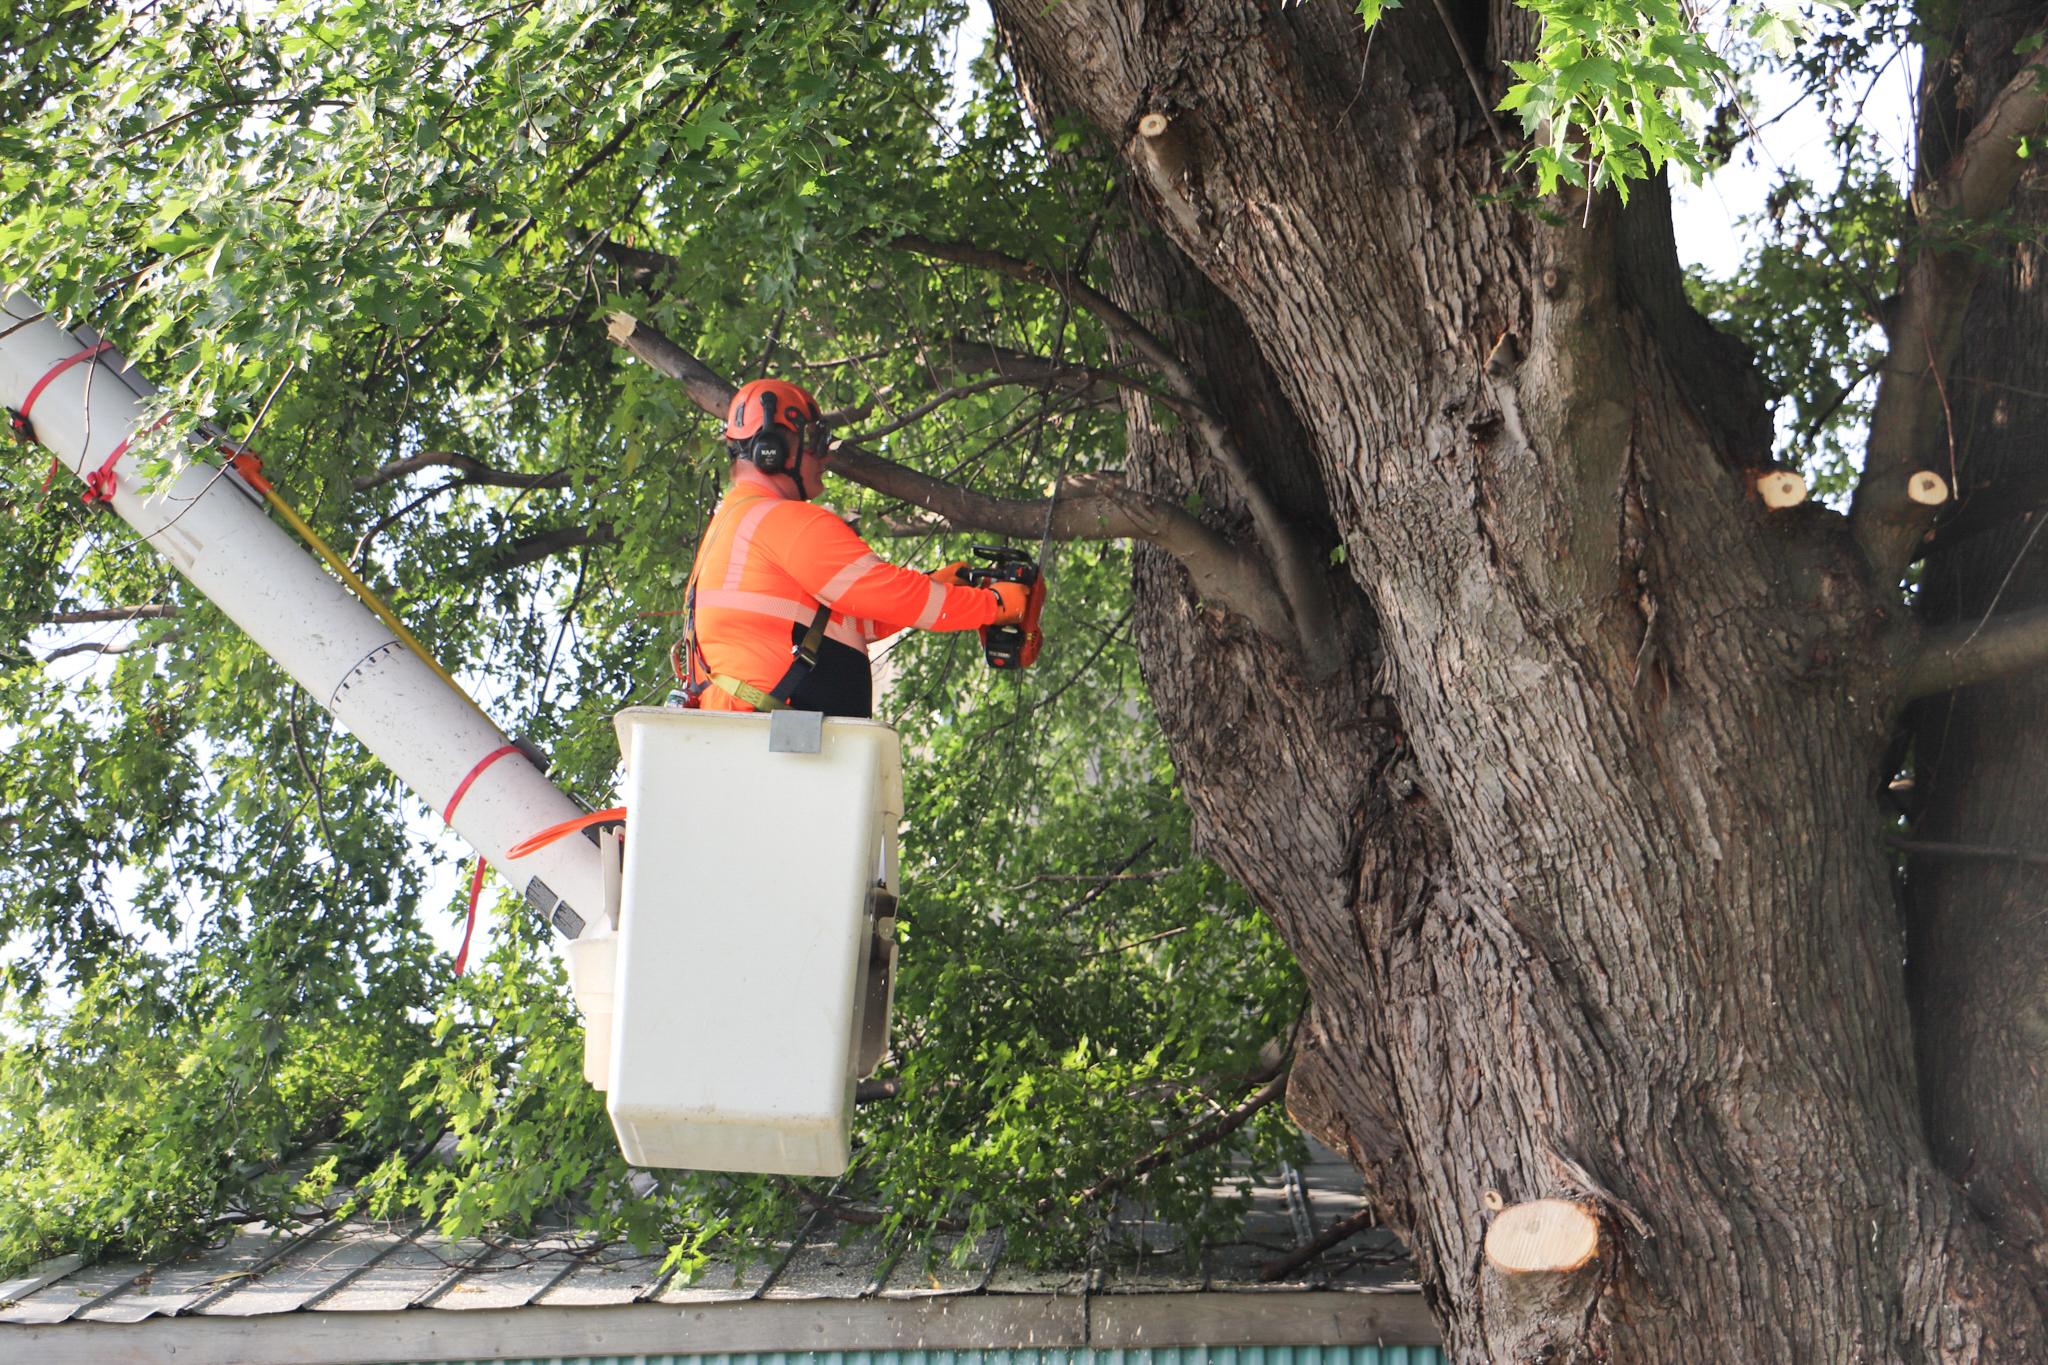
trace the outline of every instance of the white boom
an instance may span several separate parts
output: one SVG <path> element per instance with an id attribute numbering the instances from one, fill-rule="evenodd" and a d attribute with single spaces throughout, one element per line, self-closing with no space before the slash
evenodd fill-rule
<path id="1" fill-rule="evenodd" d="M 261 496 L 233 470 L 197 460 L 160 485 L 142 489 L 133 460 L 125 452 L 112 462 L 109 504 L 146 545 L 156 549 L 438 814 L 453 806 L 450 825 L 523 892 L 530 906 L 569 938 L 610 931 L 598 848 L 583 837 L 565 837 L 514 861 L 508 850 L 523 839 L 583 814 L 490 720 L 270 519 Z M 37 441 L 82 480 L 99 470 L 128 439 L 139 436 L 150 386 L 110 348 L 50 377 L 27 415 Z M 65 332 L 23 294 L 12 293 L 0 305 L 0 404 L 19 411 L 32 390 L 64 362 L 101 344 L 90 332 Z"/>

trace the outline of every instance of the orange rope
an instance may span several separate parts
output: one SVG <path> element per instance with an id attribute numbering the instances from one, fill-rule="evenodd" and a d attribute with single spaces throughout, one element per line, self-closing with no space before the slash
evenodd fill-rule
<path id="1" fill-rule="evenodd" d="M 549 827 L 510 847 L 507 856 L 514 859 L 528 855 L 558 840 L 593 825 L 623 822 L 628 814 L 626 808 L 620 807 L 585 814 Z"/>

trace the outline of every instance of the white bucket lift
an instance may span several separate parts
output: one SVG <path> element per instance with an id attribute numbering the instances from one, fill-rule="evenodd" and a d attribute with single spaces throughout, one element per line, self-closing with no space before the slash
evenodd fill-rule
<path id="1" fill-rule="evenodd" d="M 898 735 L 886 724 L 787 711 L 767 715 L 642 707 L 614 717 L 626 769 L 624 803 L 628 812 L 616 936 L 587 936 L 568 945 L 575 994 L 586 1016 L 586 1077 L 604 1089 L 622 1151 L 637 1166 L 835 1176 L 847 1167 L 853 1088 L 886 1054 L 893 981 L 898 826 L 903 812 Z"/>

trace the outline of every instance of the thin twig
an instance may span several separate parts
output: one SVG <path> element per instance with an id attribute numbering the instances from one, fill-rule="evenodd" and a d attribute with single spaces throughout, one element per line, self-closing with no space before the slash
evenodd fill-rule
<path id="1" fill-rule="evenodd" d="M 287 715 L 288 729 L 296 762 L 307 783 L 323 838 L 328 848 L 338 854 L 339 846 L 334 838 L 325 807 L 322 786 L 306 754 L 298 724 L 299 694 L 295 689 Z"/>
<path id="2" fill-rule="evenodd" d="M 496 469 L 467 454 L 442 450 L 428 450 L 388 463 L 371 473 L 351 479 L 351 489 L 356 492 L 365 492 L 426 468 L 452 468 L 463 474 L 462 483 L 523 489 L 553 489 L 569 487 L 571 480 L 570 470 L 560 469 L 537 474 Z"/>
<path id="3" fill-rule="evenodd" d="M 1434 0 L 1436 10 L 1486 121 L 1498 146 L 1504 151 L 1512 151 L 1512 146 L 1495 117 L 1493 102 L 1484 89 L 1478 72 L 1444 0 Z"/>
<path id="4" fill-rule="evenodd" d="M 59 612 L 54 612 L 39 618 L 38 625 L 62 626 L 118 622 L 125 623 L 138 620 L 171 618 L 179 614 L 177 607 L 165 604 L 148 604 L 134 606 Z"/>
<path id="5" fill-rule="evenodd" d="M 137 639 L 122 643 L 84 642 L 61 647 L 47 654 L 42 661 L 46 664 L 79 654 L 119 655 L 140 650 L 158 648 L 182 638 L 182 632 L 172 631 L 144 639 Z"/>
<path id="6" fill-rule="evenodd" d="M 1078 955 L 1079 959 L 1084 960 L 1121 954 L 1135 948 L 1144 946 L 1186 933 L 1192 927 L 1184 925 L 1112 947 L 1093 950 Z"/>

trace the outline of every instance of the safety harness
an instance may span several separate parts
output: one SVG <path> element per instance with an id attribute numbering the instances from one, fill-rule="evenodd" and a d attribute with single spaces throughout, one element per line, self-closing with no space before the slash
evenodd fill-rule
<path id="1" fill-rule="evenodd" d="M 677 668 L 688 706 L 697 706 L 706 687 L 714 685 L 759 712 L 787 709 L 791 698 L 817 666 L 832 608 L 822 603 L 802 637 L 792 648 L 792 662 L 782 677 L 768 691 L 733 675 L 713 672 L 700 646 L 696 628 L 696 587 L 694 571 L 686 596 L 685 635 L 690 656 L 687 669 Z M 691 682 L 701 673 L 706 681 Z"/>

